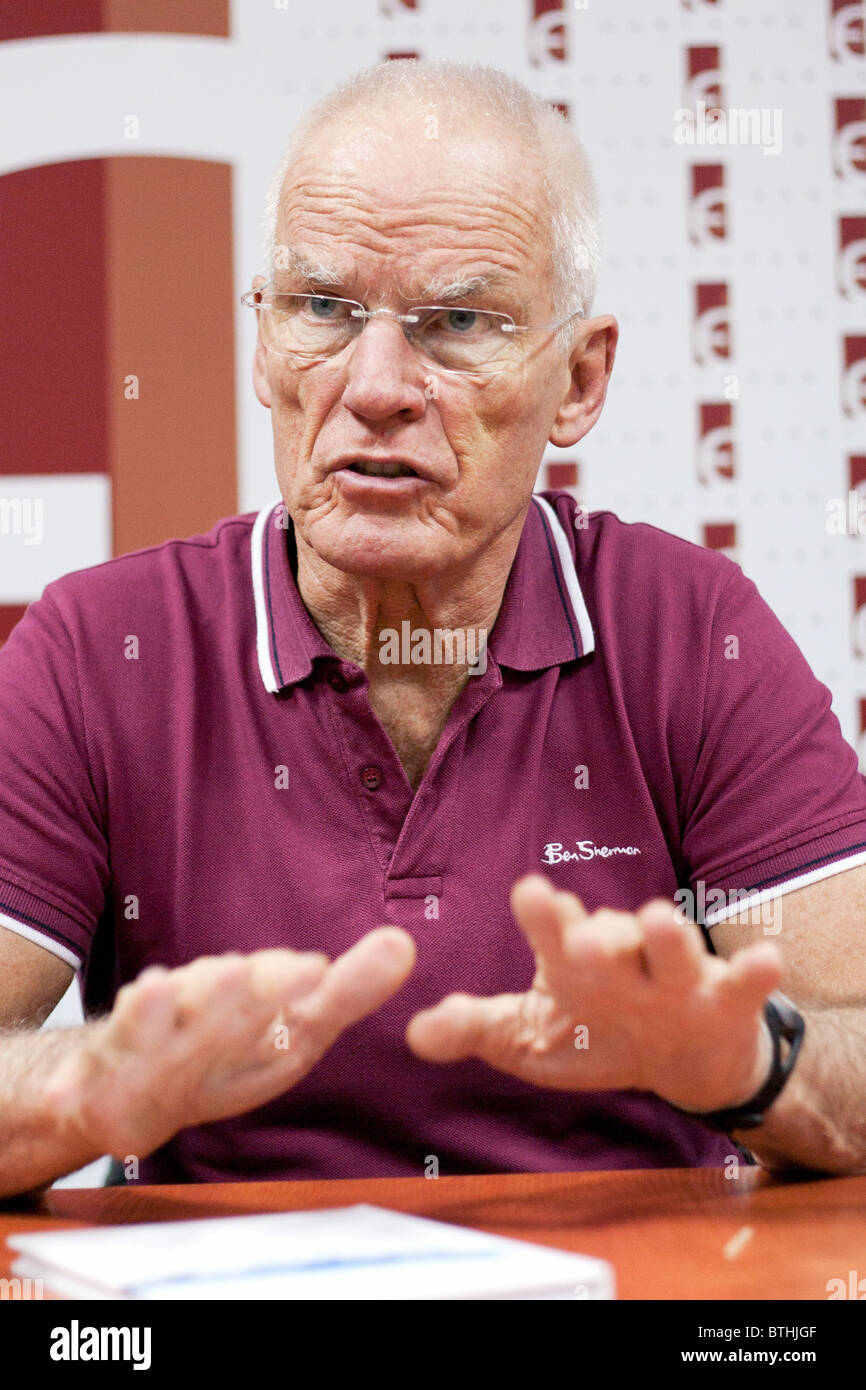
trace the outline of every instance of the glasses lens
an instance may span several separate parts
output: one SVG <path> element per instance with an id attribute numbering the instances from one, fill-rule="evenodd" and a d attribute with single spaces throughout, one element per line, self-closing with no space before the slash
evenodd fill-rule
<path id="1" fill-rule="evenodd" d="M 515 340 L 503 327 L 511 323 L 504 315 L 458 307 L 452 308 L 433 307 L 414 310 L 421 322 L 407 328 L 407 335 L 427 358 L 444 369 L 459 372 L 499 371 L 509 366 L 515 355 Z"/>
<path id="2" fill-rule="evenodd" d="M 352 318 L 352 310 L 361 307 L 355 303 L 329 297 L 287 294 L 272 294 L 266 297 L 262 307 L 264 339 L 267 347 L 278 354 L 311 357 L 327 356 L 340 352 L 356 334 L 361 321 Z"/>
<path id="3" fill-rule="evenodd" d="M 451 372 L 478 373 L 502 371 L 515 363 L 517 351 L 514 336 L 504 330 L 512 324 L 505 315 L 461 307 L 430 306 L 412 309 L 412 316 L 418 321 L 402 325 L 407 338 L 419 354 L 431 364 Z M 309 359 L 318 359 L 338 354 L 359 334 L 365 322 L 364 310 L 358 303 L 333 297 L 270 292 L 265 294 L 261 307 L 263 334 L 266 347 L 279 355 Z"/>

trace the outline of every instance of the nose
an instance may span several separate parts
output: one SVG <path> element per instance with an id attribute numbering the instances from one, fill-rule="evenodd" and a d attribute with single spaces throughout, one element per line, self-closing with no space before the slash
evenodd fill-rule
<path id="1" fill-rule="evenodd" d="M 410 420 L 423 416 L 426 405 L 423 367 L 407 340 L 399 323 L 385 319 L 375 319 L 367 322 L 351 348 L 346 373 L 347 381 L 342 400 L 347 409 L 364 419 L 381 422 L 393 417 Z"/>

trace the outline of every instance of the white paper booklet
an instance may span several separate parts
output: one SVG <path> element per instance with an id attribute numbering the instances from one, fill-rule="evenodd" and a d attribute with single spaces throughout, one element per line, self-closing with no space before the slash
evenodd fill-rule
<path id="1" fill-rule="evenodd" d="M 8 1246 L 21 1253 L 13 1268 L 16 1275 L 43 1278 L 47 1290 L 72 1298 L 312 1300 L 567 1299 L 614 1299 L 614 1271 L 607 1262 L 368 1205 L 346 1208 L 96 1228 L 9 1237 Z"/>

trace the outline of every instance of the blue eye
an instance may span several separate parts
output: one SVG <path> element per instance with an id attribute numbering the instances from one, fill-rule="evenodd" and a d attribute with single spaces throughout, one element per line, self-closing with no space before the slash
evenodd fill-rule
<path id="1" fill-rule="evenodd" d="M 464 309 L 452 309 L 447 316 L 447 326 L 459 333 L 470 331 L 475 328 L 478 317 L 475 311 Z"/>
<path id="2" fill-rule="evenodd" d="M 331 298 L 311 296 L 309 301 L 311 311 L 315 317 L 322 318 L 333 318 L 341 307 L 336 300 Z"/>

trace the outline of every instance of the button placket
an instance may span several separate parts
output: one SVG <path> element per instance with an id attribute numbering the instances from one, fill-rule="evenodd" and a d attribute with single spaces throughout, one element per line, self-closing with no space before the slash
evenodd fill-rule
<path id="1" fill-rule="evenodd" d="M 386 872 L 411 802 L 411 793 L 396 755 L 370 705 L 367 683 L 363 672 L 350 669 L 345 675 L 338 669 L 333 669 L 324 676 L 324 705 L 345 775 L 352 790 L 373 852 L 382 872 Z M 346 688 L 343 692 L 332 684 L 332 677 L 339 677 L 338 685 L 345 680 Z"/>
<path id="2" fill-rule="evenodd" d="M 455 742 L 462 748 L 467 726 L 502 686 L 502 678 L 496 661 L 491 661 L 485 673 L 463 689 L 457 699 L 419 787 L 409 807 L 393 852 L 388 873 L 397 882 L 408 876 L 399 873 L 402 865 L 411 866 L 410 879 L 418 874 L 418 864 L 425 861 L 436 866 L 431 872 L 436 873 L 450 861 L 450 846 L 457 828 L 459 817 L 451 799 L 446 800 L 442 784 L 444 765 Z M 459 783 L 454 781 L 451 798 L 457 799 Z"/>

